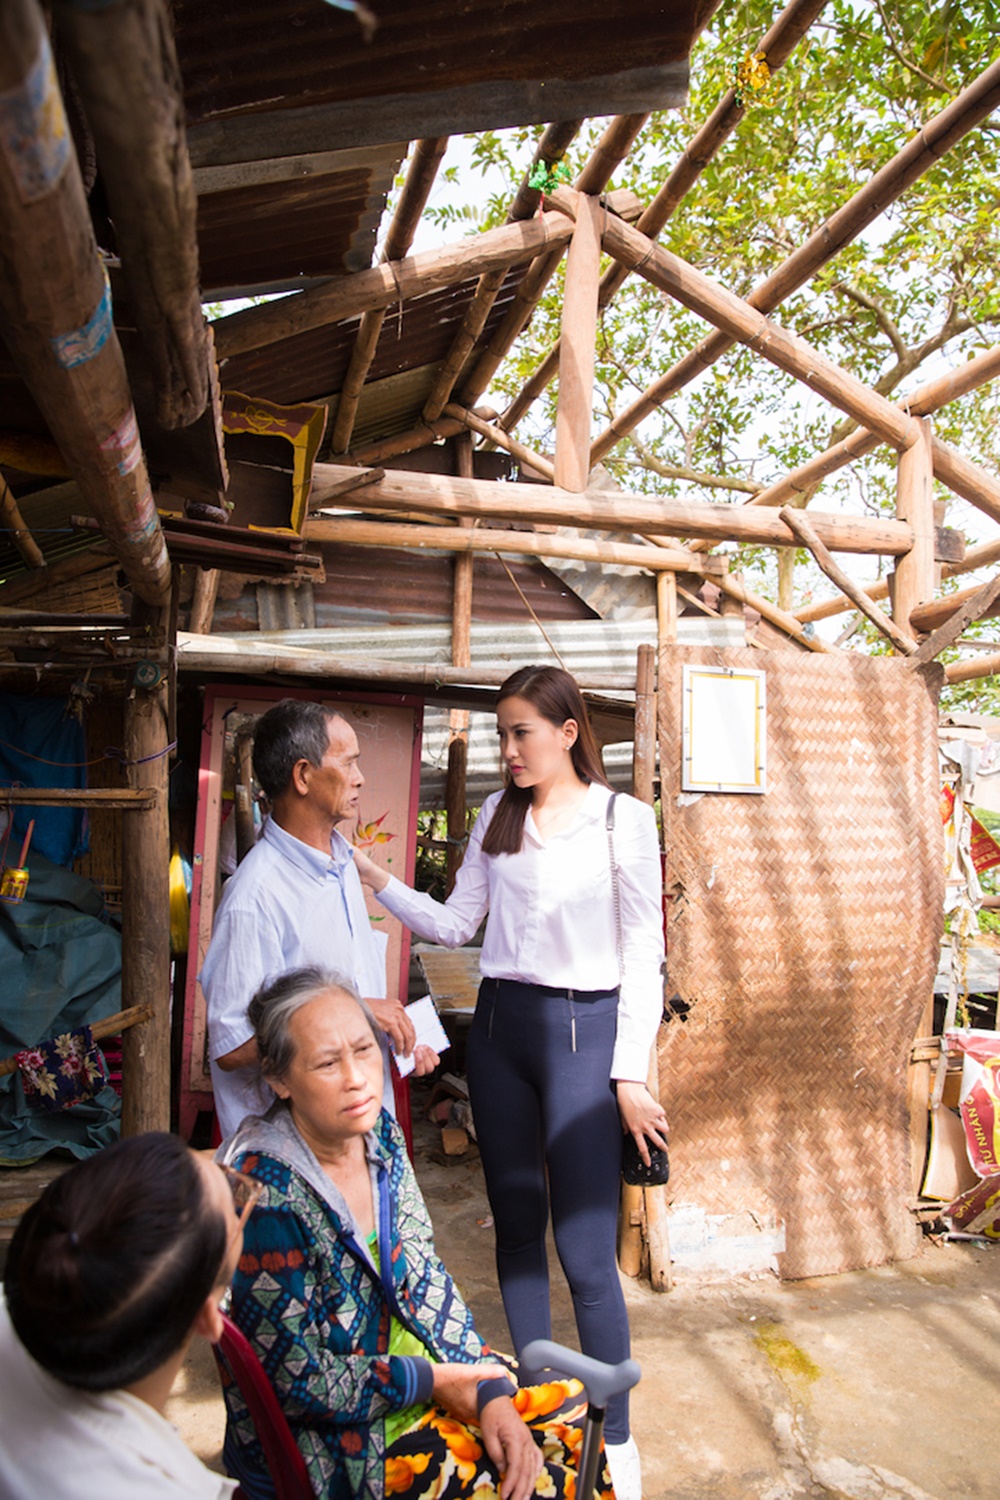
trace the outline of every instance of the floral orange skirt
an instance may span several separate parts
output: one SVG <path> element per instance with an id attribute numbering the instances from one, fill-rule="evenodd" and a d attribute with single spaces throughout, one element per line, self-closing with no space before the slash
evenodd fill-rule
<path id="1" fill-rule="evenodd" d="M 480 1500 L 499 1494 L 501 1477 L 486 1452 L 479 1427 L 459 1422 L 440 1407 L 432 1406 L 385 1451 L 385 1496 L 411 1500 L 466 1500 L 474 1494 Z M 581 1452 L 588 1400 L 579 1381 L 554 1380 L 547 1383 L 518 1389 L 513 1400 L 543 1453 L 544 1466 L 536 1482 L 535 1494 L 545 1500 L 575 1500 L 577 1470 Z M 613 1492 L 603 1454 L 598 1471 L 596 1493 L 603 1500 L 613 1500 Z"/>

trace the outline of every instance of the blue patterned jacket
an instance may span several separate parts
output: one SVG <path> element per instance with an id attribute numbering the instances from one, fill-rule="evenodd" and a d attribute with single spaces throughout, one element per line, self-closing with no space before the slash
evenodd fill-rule
<path id="1" fill-rule="evenodd" d="M 483 1358 L 483 1347 L 468 1310 L 434 1250 L 429 1216 L 410 1164 L 399 1125 L 384 1111 L 366 1141 L 374 1195 L 391 1253 L 385 1285 L 355 1229 L 348 1207 L 295 1129 L 286 1106 L 279 1100 L 264 1118 L 246 1120 L 219 1155 L 266 1185 L 246 1227 L 243 1251 L 233 1285 L 233 1317 L 253 1345 L 276 1392 L 307 1465 L 315 1493 L 333 1500 L 384 1500 L 384 1415 L 430 1398 L 431 1368 L 423 1359 L 388 1355 L 390 1315 L 400 1319 L 425 1343 L 431 1360 L 474 1363 Z M 225 1390 L 227 1407 L 226 1464 L 253 1500 L 273 1496 L 263 1454 L 237 1387 Z"/>

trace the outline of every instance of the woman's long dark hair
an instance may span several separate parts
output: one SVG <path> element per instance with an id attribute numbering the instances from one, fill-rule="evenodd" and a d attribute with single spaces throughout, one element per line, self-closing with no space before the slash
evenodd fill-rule
<path id="1" fill-rule="evenodd" d="M 598 748 L 579 687 L 573 677 L 562 669 L 550 666 L 529 665 L 517 670 L 502 684 L 497 701 L 497 707 L 505 700 L 516 696 L 530 702 L 540 715 L 559 728 L 570 718 L 577 722 L 578 735 L 569 751 L 575 772 L 582 782 L 608 786 Z M 489 855 L 517 853 L 521 848 L 525 818 L 532 801 L 532 788 L 518 788 L 509 780 L 483 839 L 483 851 Z"/>

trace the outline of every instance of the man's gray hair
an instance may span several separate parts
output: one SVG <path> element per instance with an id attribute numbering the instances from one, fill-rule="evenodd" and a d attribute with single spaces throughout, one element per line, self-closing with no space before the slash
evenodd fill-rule
<path id="1" fill-rule="evenodd" d="M 381 1048 L 381 1033 L 373 1014 L 350 980 L 336 971 L 318 966 L 309 966 L 291 970 L 268 982 L 255 993 L 248 1007 L 248 1017 L 254 1030 L 261 1073 L 278 1078 L 283 1077 L 294 1058 L 296 1049 L 290 1030 L 290 1021 L 299 1009 L 314 1000 L 330 993 L 340 994 L 354 1001 L 364 1016 L 376 1041 Z"/>

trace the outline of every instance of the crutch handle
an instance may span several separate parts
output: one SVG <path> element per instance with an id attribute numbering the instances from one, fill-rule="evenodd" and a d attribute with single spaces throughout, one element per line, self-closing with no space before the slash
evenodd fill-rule
<path id="1" fill-rule="evenodd" d="M 615 1365 L 602 1362 L 549 1340 L 539 1339 L 529 1343 L 519 1354 L 519 1366 L 529 1374 L 538 1374 L 546 1370 L 581 1381 L 586 1389 L 589 1402 L 602 1410 L 607 1407 L 610 1398 L 634 1387 L 641 1377 L 640 1367 L 633 1359 L 627 1359 Z"/>

